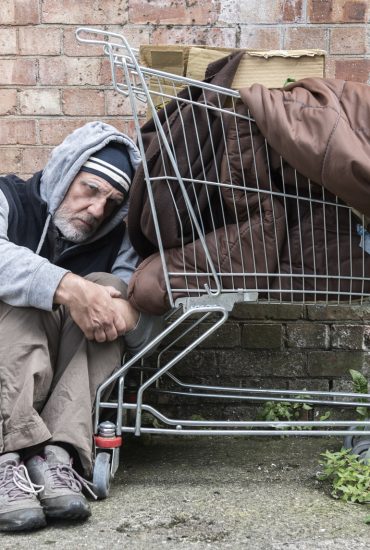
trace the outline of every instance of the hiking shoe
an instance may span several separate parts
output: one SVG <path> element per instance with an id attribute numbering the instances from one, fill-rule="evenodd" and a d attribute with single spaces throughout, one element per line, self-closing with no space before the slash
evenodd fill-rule
<path id="1" fill-rule="evenodd" d="M 29 530 L 44 527 L 46 523 L 45 515 L 36 494 L 44 487 L 33 484 L 30 479 L 25 466 L 20 461 L 20 457 L 18 453 L 6 453 L 0 457 L 0 531 L 14 531 Z"/>
<path id="2" fill-rule="evenodd" d="M 27 461 L 27 467 L 30 477 L 33 482 L 44 486 L 43 490 L 38 495 L 46 517 L 55 518 L 77 520 L 81 520 L 85 519 L 91 515 L 90 506 L 86 499 L 82 493 L 82 489 L 85 488 L 96 498 L 89 486 L 92 484 L 83 479 L 72 467 L 72 460 L 65 449 L 56 445 L 47 445 L 44 449 L 44 456 L 35 456 Z"/>

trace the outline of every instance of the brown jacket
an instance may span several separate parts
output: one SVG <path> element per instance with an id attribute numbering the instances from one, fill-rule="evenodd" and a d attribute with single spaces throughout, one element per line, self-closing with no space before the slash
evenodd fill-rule
<path id="1" fill-rule="evenodd" d="M 370 92 L 367 86 L 350 82 L 316 79 L 306 79 L 283 89 L 269 90 L 259 85 L 240 91 L 243 103 L 237 107 L 244 115 L 249 108 L 257 124 L 228 124 L 222 159 L 218 167 L 221 181 L 234 187 L 221 187 L 216 201 L 210 201 L 214 210 L 213 223 L 205 230 L 207 246 L 221 276 L 223 289 L 243 288 L 256 289 L 269 298 L 302 300 L 302 290 L 306 299 L 348 299 L 348 293 L 370 291 L 369 283 L 363 280 L 369 270 L 370 258 L 359 246 L 359 237 L 356 232 L 357 222 L 348 209 L 327 205 L 335 199 L 332 193 L 365 214 L 370 215 L 370 163 L 369 125 L 370 121 Z M 165 251 L 166 260 L 175 297 L 188 294 L 187 290 L 204 292 L 204 283 L 214 288 L 201 242 L 196 238 L 182 248 L 177 245 Z M 159 254 L 153 254 L 142 263 L 129 285 L 129 298 L 139 309 L 153 313 L 163 312 L 170 307 Z M 296 197 L 309 194 L 316 202 L 298 201 Z M 224 220 L 219 224 L 215 221 L 221 212 Z M 184 272 L 201 274 L 196 276 L 183 276 Z M 159 217 L 167 215 L 168 209 L 159 212 Z M 309 185 L 307 177 L 318 185 Z M 264 136 L 269 145 L 266 149 Z"/>

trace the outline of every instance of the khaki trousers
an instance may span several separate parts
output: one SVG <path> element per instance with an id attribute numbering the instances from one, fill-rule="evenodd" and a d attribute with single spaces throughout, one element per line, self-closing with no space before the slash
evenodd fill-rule
<path id="1" fill-rule="evenodd" d="M 0 453 L 16 451 L 44 443 L 63 442 L 72 445 L 78 453 L 85 475 L 91 475 L 92 465 L 92 411 L 97 388 L 121 363 L 124 347 L 123 337 L 113 342 L 101 343 L 88 341 L 62 305 L 52 312 L 29 308 L 14 307 L 0 302 Z M 117 287 L 125 298 L 127 287 L 123 282 L 110 274 L 100 273 L 87 276 L 96 283 Z"/>

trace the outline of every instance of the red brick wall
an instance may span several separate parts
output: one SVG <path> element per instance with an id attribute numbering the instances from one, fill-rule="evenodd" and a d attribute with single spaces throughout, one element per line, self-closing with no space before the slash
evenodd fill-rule
<path id="1" fill-rule="evenodd" d="M 62 140 L 66 134 L 86 121 L 97 118 L 112 122 L 128 133 L 131 127 L 128 118 L 115 116 L 129 113 L 122 105 L 122 99 L 111 90 L 109 68 L 101 56 L 100 48 L 79 45 L 75 38 L 75 28 L 80 25 L 89 25 L 125 33 L 133 45 L 137 46 L 141 43 L 172 43 L 181 42 L 256 48 L 322 48 L 328 51 L 327 76 L 368 82 L 370 70 L 370 50 L 367 28 L 370 10 L 369 1 L 329 0 L 195 0 L 191 2 L 179 0 L 0 0 L 0 143 L 1 173 L 12 171 L 24 176 L 42 168 L 51 148 Z"/>

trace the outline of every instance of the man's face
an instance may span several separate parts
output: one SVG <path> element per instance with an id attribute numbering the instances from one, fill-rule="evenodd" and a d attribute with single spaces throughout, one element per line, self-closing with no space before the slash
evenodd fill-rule
<path id="1" fill-rule="evenodd" d="M 54 224 L 60 231 L 64 237 L 73 242 L 81 242 L 93 235 L 100 226 L 124 200 L 124 195 L 102 178 L 96 175 L 85 172 L 80 172 L 73 181 L 65 197 L 53 217 Z"/>

